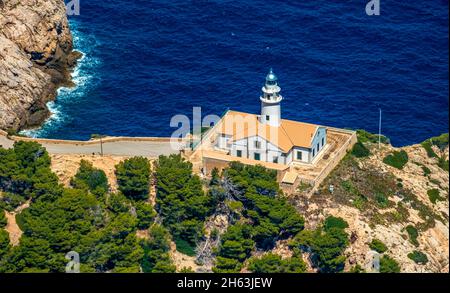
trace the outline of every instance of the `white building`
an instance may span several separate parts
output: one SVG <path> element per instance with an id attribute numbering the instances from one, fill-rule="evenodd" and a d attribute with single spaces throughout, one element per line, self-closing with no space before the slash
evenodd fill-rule
<path id="1" fill-rule="evenodd" d="M 287 165 L 293 162 L 313 163 L 315 158 L 321 155 L 327 143 L 327 131 L 325 127 L 312 124 L 281 119 L 281 102 L 283 98 L 280 94 L 281 89 L 278 84 L 278 79 L 271 69 L 266 78 L 265 84 L 262 89 L 261 104 L 261 114 L 257 115 L 233 111 L 228 111 L 217 125 L 218 133 L 218 138 L 215 144 L 215 148 L 224 152 L 231 156 Z"/>

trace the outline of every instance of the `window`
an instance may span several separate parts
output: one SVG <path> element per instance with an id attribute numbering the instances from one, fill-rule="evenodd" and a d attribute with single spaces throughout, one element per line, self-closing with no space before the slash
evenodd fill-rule
<path id="1" fill-rule="evenodd" d="M 297 151 L 297 160 L 302 160 L 302 152 L 301 151 Z"/>
<path id="2" fill-rule="evenodd" d="M 274 157 L 273 158 L 273 163 L 278 163 L 278 157 L 276 156 Z"/>
<path id="3" fill-rule="evenodd" d="M 258 153 L 254 153 L 254 159 L 259 161 L 260 159 L 260 154 Z"/>
<path id="4" fill-rule="evenodd" d="M 312 154 L 314 158 L 315 155 L 315 150 L 314 148 Z"/>
<path id="5" fill-rule="evenodd" d="M 237 150 L 236 155 L 238 157 L 242 157 L 242 150 Z"/>
<path id="6" fill-rule="evenodd" d="M 261 149 L 261 142 L 259 141 L 255 141 L 255 148 L 259 149 L 260 147 Z"/>
<path id="7" fill-rule="evenodd" d="M 317 152 L 319 152 L 320 147 L 318 142 L 317 144 Z"/>
<path id="8" fill-rule="evenodd" d="M 269 121 L 270 119 L 270 115 L 266 115 L 266 121 Z"/>
<path id="9" fill-rule="evenodd" d="M 322 148 L 324 145 L 324 138 L 322 138 Z"/>

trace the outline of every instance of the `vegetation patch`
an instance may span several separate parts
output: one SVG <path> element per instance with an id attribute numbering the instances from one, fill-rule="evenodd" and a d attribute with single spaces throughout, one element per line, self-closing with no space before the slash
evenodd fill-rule
<path id="1" fill-rule="evenodd" d="M 179 155 L 172 155 L 168 157 L 164 156 L 160 156 L 155 168 L 156 174 L 157 187 L 156 202 L 156 209 L 163 221 L 163 225 L 167 228 L 172 235 L 174 239 L 187 241 L 188 245 L 185 247 L 195 247 L 198 241 L 202 238 L 204 233 L 203 228 L 205 218 L 214 212 L 216 201 L 214 197 L 206 195 L 203 190 L 200 178 L 192 173 L 192 164 L 184 159 Z"/>
<path id="2" fill-rule="evenodd" d="M 351 152 L 353 156 L 360 158 L 369 156 L 370 154 L 370 153 L 369 149 L 364 146 L 359 140 L 353 147 Z"/>
<path id="3" fill-rule="evenodd" d="M 430 175 L 431 174 L 431 170 L 427 167 L 422 165 L 421 167 L 423 171 L 423 173 L 425 177 Z"/>
<path id="4" fill-rule="evenodd" d="M 370 248 L 375 251 L 379 253 L 383 253 L 387 251 L 388 249 L 386 245 L 381 241 L 377 239 L 373 239 L 369 245 Z"/>
<path id="5" fill-rule="evenodd" d="M 1 195 L 0 200 L 0 209 L 3 209 L 9 212 L 11 212 L 26 202 L 26 198 L 25 197 L 18 194 L 7 192 L 6 192 Z"/>
<path id="6" fill-rule="evenodd" d="M 0 229 L 4 228 L 6 226 L 7 222 L 6 216 L 5 215 L 5 211 L 0 209 Z"/>
<path id="7" fill-rule="evenodd" d="M 319 201 L 327 198 L 336 203 L 358 208 L 361 212 L 363 216 L 367 217 L 369 225 L 373 226 L 378 225 L 388 225 L 392 223 L 407 223 L 409 216 L 409 208 L 417 210 L 419 215 L 424 222 L 417 225 L 418 231 L 424 231 L 434 226 L 436 220 L 446 223 L 448 219 L 437 213 L 425 203 L 418 199 L 416 195 L 409 190 L 398 184 L 402 182 L 390 173 L 384 173 L 372 168 L 365 168 L 361 167 L 353 156 L 347 155 L 323 182 L 319 188 L 319 193 L 310 200 Z M 389 198 L 394 195 L 400 197 L 402 200 L 396 203 Z M 393 210 L 382 213 L 379 208 L 388 208 Z M 330 193 L 329 186 L 334 185 L 333 195 Z"/>
<path id="8" fill-rule="evenodd" d="M 116 166 L 116 172 L 117 181 L 119 186 L 119 190 L 127 197 L 134 200 L 144 200 L 148 198 L 149 194 L 149 188 L 150 166 L 148 159 L 141 157 L 134 157 L 124 161 L 120 163 Z"/>
<path id="9" fill-rule="evenodd" d="M 422 147 L 426 150 L 428 157 L 432 158 L 436 158 L 438 161 L 437 165 L 442 169 L 448 172 L 449 170 L 449 160 L 446 160 L 444 152 L 445 148 L 448 147 L 449 143 L 449 134 L 447 133 L 442 134 L 442 135 L 428 139 L 421 143 Z M 433 146 L 435 146 L 439 149 L 440 153 L 439 155 L 433 150 Z"/>
<path id="10" fill-rule="evenodd" d="M 444 198 L 440 196 L 440 193 L 438 189 L 431 189 L 427 191 L 427 194 L 430 200 L 434 205 L 438 201 L 446 200 Z"/>
<path id="11" fill-rule="evenodd" d="M 343 253 L 349 243 L 348 235 L 343 228 L 349 226 L 343 219 L 330 217 L 325 220 L 323 225 L 315 230 L 304 230 L 297 234 L 291 242 L 290 244 L 292 247 L 311 252 L 312 254 L 311 262 L 318 268 L 320 272 L 327 273 L 342 272 L 344 268 L 346 259 Z"/>
<path id="12" fill-rule="evenodd" d="M 367 132 L 368 131 L 361 129 L 356 130 L 358 141 L 362 143 L 370 142 L 371 143 L 378 143 L 379 141 L 384 144 L 388 144 L 390 139 L 385 136 L 381 135 L 381 138 L 378 134 L 374 134 Z"/>
<path id="13" fill-rule="evenodd" d="M 76 175 L 72 179 L 70 183 L 72 187 L 79 189 L 83 189 L 91 191 L 94 195 L 100 196 L 104 195 L 108 190 L 109 187 L 106 175 L 104 171 L 93 167 L 92 163 L 84 160 L 81 160 L 79 169 Z"/>
<path id="14" fill-rule="evenodd" d="M 400 273 L 401 268 L 398 262 L 392 258 L 386 255 L 383 255 L 380 260 L 380 273 Z"/>
<path id="15" fill-rule="evenodd" d="M 274 247 L 277 240 L 282 240 L 294 236 L 304 228 L 304 219 L 288 201 L 284 198 L 276 180 L 276 172 L 260 166 L 248 166 L 238 162 L 233 162 L 222 172 L 222 176 L 211 181 L 209 192 L 225 203 L 224 207 L 231 219 L 233 225 L 229 226 L 227 231 L 222 235 L 221 240 L 216 252 L 217 256 L 213 272 L 238 272 L 243 268 L 243 264 L 255 247 L 266 252 Z M 261 269 L 263 261 L 273 261 L 273 258 L 256 261 L 254 269 Z"/>
<path id="16" fill-rule="evenodd" d="M 402 170 L 408 161 L 408 157 L 407 153 L 403 150 L 399 151 L 395 151 L 391 154 L 387 155 L 383 160 L 384 163 L 391 166 L 396 168 Z"/>
<path id="17" fill-rule="evenodd" d="M 268 253 L 259 258 L 250 258 L 248 268 L 252 273 L 304 273 L 306 270 L 306 265 L 302 258 L 301 259 L 301 254 L 288 258 L 283 259 L 281 256 L 272 253 Z"/>
<path id="18" fill-rule="evenodd" d="M 425 264 L 428 262 L 428 258 L 427 255 L 419 251 L 414 251 L 410 253 L 407 256 L 416 263 L 419 264 Z"/>
<path id="19" fill-rule="evenodd" d="M 440 157 L 433 151 L 432 146 L 436 146 L 441 150 L 442 150 L 449 145 L 449 135 L 448 133 L 444 133 L 439 136 L 430 138 L 421 143 L 422 147 L 423 146 L 427 153 L 428 157 L 432 158 L 436 158 Z"/>
<path id="20" fill-rule="evenodd" d="M 149 187 L 149 176 L 144 176 L 147 168 L 136 168 L 135 161 L 146 162 L 140 159 L 131 160 L 119 165 L 117 170 L 119 185 L 127 196 L 121 193 L 109 194 L 108 185 L 104 172 L 93 167 L 90 163 L 82 162 L 77 173 L 71 181 L 71 188 L 64 188 L 58 181 L 58 177 L 50 170 L 50 158 L 44 148 L 35 142 L 17 142 L 12 149 L 5 150 L 0 148 L 0 189 L 2 193 L 2 204 L 12 209 L 16 204 L 9 200 L 19 193 L 21 198 L 15 202 L 31 199 L 30 206 L 16 216 L 16 221 L 23 233 L 18 246 L 12 247 L 4 244 L 4 233 L 0 231 L 0 272 L 64 272 L 68 260 L 64 258 L 68 251 L 76 251 L 80 254 L 81 272 L 111 272 L 116 273 L 139 272 L 141 267 L 146 271 L 175 271 L 161 268 L 170 267 L 170 258 L 163 251 L 157 251 L 155 247 L 161 247 L 162 243 L 167 243 L 166 239 L 159 239 L 163 234 L 150 232 L 150 242 L 154 241 L 155 254 L 149 253 L 146 244 L 136 238 L 136 231 L 141 223 L 145 223 L 144 227 L 148 227 L 153 220 L 152 212 L 146 205 L 143 209 L 141 205 L 149 195 L 135 197 L 134 194 L 144 194 L 131 192 L 127 187 L 136 182 L 138 187 Z M 148 263 L 155 263 L 155 266 L 144 266 Z"/>
<path id="21" fill-rule="evenodd" d="M 410 241 L 413 245 L 418 246 L 419 246 L 418 240 L 417 239 L 419 235 L 418 231 L 414 226 L 410 225 L 408 225 L 405 229 L 408 234 Z"/>
<path id="22" fill-rule="evenodd" d="M 342 230 L 347 228 L 349 227 L 347 222 L 341 218 L 332 216 L 330 216 L 326 218 L 324 222 L 324 228 L 325 230 L 329 230 L 333 228 L 342 229 Z"/>
<path id="23" fill-rule="evenodd" d="M 159 225 L 155 224 L 150 228 L 149 233 L 150 238 L 141 241 L 144 253 L 144 257 L 142 258 L 141 265 L 143 272 L 148 273 L 173 273 L 177 270 L 171 259 L 169 254 L 170 248 L 170 235 L 166 229 Z"/>
<path id="24" fill-rule="evenodd" d="M 175 241 L 177 251 L 178 251 L 189 256 L 196 256 L 195 247 L 193 247 L 186 241 L 182 239 L 178 238 L 177 238 L 173 240 Z"/>
<path id="25" fill-rule="evenodd" d="M 236 224 L 229 227 L 225 233 L 222 236 L 221 242 L 217 254 L 216 263 L 213 271 L 217 273 L 236 273 L 240 271 L 243 265 L 244 260 L 248 258 L 256 243 L 252 240 L 251 233 L 252 227 L 246 224 Z"/>

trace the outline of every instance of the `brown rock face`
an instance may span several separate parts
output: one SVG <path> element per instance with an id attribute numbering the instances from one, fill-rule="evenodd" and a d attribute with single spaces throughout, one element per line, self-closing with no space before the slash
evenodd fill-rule
<path id="1" fill-rule="evenodd" d="M 80 53 L 73 51 L 72 37 L 68 25 L 64 0 L 0 0 L 0 128 L 17 130 L 41 124 L 50 115 L 45 103 L 56 98 L 56 91 L 59 86 L 71 86 L 70 69 L 76 64 L 76 60 L 80 57 Z"/>

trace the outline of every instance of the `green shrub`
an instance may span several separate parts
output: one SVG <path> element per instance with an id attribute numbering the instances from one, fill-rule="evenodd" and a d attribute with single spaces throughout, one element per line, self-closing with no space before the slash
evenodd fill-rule
<path id="1" fill-rule="evenodd" d="M 352 181 L 348 180 L 345 180 L 341 182 L 341 185 L 344 190 L 351 194 L 356 195 L 359 193 L 357 188 L 353 185 Z"/>
<path id="2" fill-rule="evenodd" d="M 389 206 L 389 201 L 386 195 L 380 192 L 376 192 L 375 195 L 375 199 L 378 206 L 382 208 L 385 208 Z"/>
<path id="3" fill-rule="evenodd" d="M 430 140 L 428 140 L 421 143 L 422 147 L 426 150 L 428 157 L 432 158 L 436 158 L 438 157 L 437 155 L 432 148 L 432 144 Z"/>
<path id="4" fill-rule="evenodd" d="M 77 173 L 71 181 L 71 185 L 75 188 L 81 189 L 85 188 L 97 195 L 102 195 L 108 191 L 108 181 L 106 175 L 104 171 L 93 167 L 92 163 L 84 160 L 81 160 L 79 169 Z"/>
<path id="5" fill-rule="evenodd" d="M 249 264 L 248 268 L 251 272 L 256 273 L 302 273 L 306 271 L 306 265 L 302 258 L 297 256 L 292 257 L 284 259 L 280 256 L 272 253 L 264 254 L 261 258 L 252 258 L 249 260 Z"/>
<path id="6" fill-rule="evenodd" d="M 436 157 L 434 158 L 438 158 L 438 155 L 433 151 L 432 146 L 436 146 L 441 150 L 445 149 L 449 144 L 449 135 L 448 133 L 444 133 L 439 136 L 430 138 L 421 143 L 421 144 L 425 149 L 427 153 L 427 155 L 431 158 Z"/>
<path id="7" fill-rule="evenodd" d="M 449 161 L 445 159 L 445 157 L 443 153 L 443 151 L 449 144 L 449 133 L 445 133 L 441 135 L 436 137 L 433 137 L 421 143 L 422 147 L 423 146 L 427 153 L 428 157 L 433 158 L 437 158 L 438 160 L 438 166 L 442 169 L 448 172 L 449 170 Z M 441 156 L 439 157 L 433 149 L 432 146 L 436 146 L 441 152 Z"/>
<path id="8" fill-rule="evenodd" d="M 156 209 L 163 221 L 164 226 L 168 228 L 174 238 L 179 238 L 189 242 L 190 246 L 195 247 L 197 240 L 203 236 L 203 223 L 207 216 L 211 214 L 214 210 L 214 198 L 204 192 L 200 178 L 192 173 L 192 163 L 186 160 L 179 155 L 171 155 L 168 157 L 161 155 L 156 163 L 156 178 L 157 182 Z M 216 186 L 213 190 L 217 190 Z"/>
<path id="9" fill-rule="evenodd" d="M 134 157 L 119 163 L 116 167 L 116 171 L 115 171 L 119 188 L 122 193 L 129 198 L 136 200 L 143 200 L 147 199 L 149 195 L 150 177 L 150 165 L 148 159 L 141 157 Z"/>
<path id="10" fill-rule="evenodd" d="M 144 255 L 141 262 L 141 266 L 144 273 L 173 273 L 177 270 L 171 259 L 169 254 L 170 248 L 169 235 L 168 231 L 161 226 L 154 224 L 149 230 L 150 237 L 142 241 L 141 245 L 144 251 Z"/>
<path id="11" fill-rule="evenodd" d="M 7 222 L 6 216 L 5 215 L 5 211 L 1 209 L 0 210 L 0 229 L 1 229 L 6 226 Z"/>
<path id="12" fill-rule="evenodd" d="M 362 143 L 369 142 L 374 143 L 378 143 L 379 139 L 379 135 L 370 133 L 362 129 L 359 129 L 356 131 L 357 135 L 358 141 Z M 381 135 L 380 140 L 380 142 L 384 144 L 388 144 L 389 143 L 389 139 L 385 136 Z"/>
<path id="13" fill-rule="evenodd" d="M 368 201 L 366 197 L 362 195 L 358 195 L 354 201 L 353 204 L 357 209 L 362 210 L 364 209 L 364 207 Z"/>
<path id="14" fill-rule="evenodd" d="M 387 251 L 388 249 L 386 245 L 381 241 L 377 239 L 373 239 L 371 243 L 369 245 L 370 248 L 375 251 L 379 253 L 383 253 Z"/>
<path id="15" fill-rule="evenodd" d="M 348 236 L 349 236 L 342 227 L 346 226 L 341 223 L 333 227 L 331 227 L 326 230 L 321 227 L 315 230 L 303 230 L 294 237 L 289 245 L 302 250 L 310 251 L 312 253 L 311 258 L 314 266 L 318 267 L 320 272 L 325 273 L 342 272 L 345 266 L 346 257 L 343 253 L 349 243 Z"/>
<path id="16" fill-rule="evenodd" d="M 2 256 L 6 254 L 9 250 L 11 248 L 9 235 L 8 232 L 2 229 L 0 229 L 0 258 L 1 260 Z"/>
<path id="17" fill-rule="evenodd" d="M 380 260 L 380 273 L 399 273 L 400 271 L 400 266 L 397 261 L 396 261 L 392 258 L 386 255 L 383 255 Z"/>
<path id="18" fill-rule="evenodd" d="M 407 153 L 403 150 L 399 151 L 395 151 L 391 154 L 387 155 L 383 160 L 384 163 L 401 170 L 405 166 L 408 161 L 408 157 Z"/>
<path id="19" fill-rule="evenodd" d="M 339 217 L 330 216 L 326 218 L 324 222 L 324 230 L 327 231 L 328 231 L 333 228 L 341 229 L 345 229 L 349 227 L 348 223 L 343 219 Z"/>
<path id="20" fill-rule="evenodd" d="M 418 231 L 414 226 L 410 225 L 409 225 L 405 228 L 409 236 L 410 242 L 416 246 L 419 246 L 419 244 L 417 240 L 418 236 Z"/>
<path id="21" fill-rule="evenodd" d="M 174 241 L 175 242 L 177 251 L 178 251 L 189 256 L 194 256 L 196 255 L 195 248 L 190 245 L 189 242 L 186 241 L 180 238 L 175 238 Z"/>
<path id="22" fill-rule="evenodd" d="M 440 157 L 438 160 L 438 166 L 442 169 L 448 172 L 449 170 L 449 160 L 445 160 L 445 158 L 444 157 Z"/>
<path id="23" fill-rule="evenodd" d="M 431 189 L 427 191 L 427 194 L 430 200 L 433 204 L 436 204 L 437 201 L 440 201 L 444 199 L 441 197 L 438 189 Z"/>
<path id="24" fill-rule="evenodd" d="M 149 228 L 153 221 L 156 215 L 156 213 L 153 208 L 151 204 L 144 202 L 141 201 L 136 203 L 136 212 L 138 220 L 138 228 L 141 229 L 145 229 Z"/>
<path id="25" fill-rule="evenodd" d="M 431 170 L 427 167 L 425 166 L 421 166 L 422 169 L 424 173 L 424 176 L 427 176 L 431 174 Z"/>
<path id="26" fill-rule="evenodd" d="M 360 142 L 358 141 L 353 147 L 352 152 L 351 152 L 354 156 L 359 158 L 366 157 L 370 155 L 370 151 Z"/>
<path id="27" fill-rule="evenodd" d="M 352 267 L 349 271 L 349 273 L 365 273 L 365 270 L 360 266 L 362 265 L 357 264 L 356 265 Z"/>
<path id="28" fill-rule="evenodd" d="M 414 251 L 408 254 L 408 258 L 409 258 L 415 262 L 415 263 L 420 264 L 425 264 L 428 262 L 428 258 L 427 255 L 419 251 Z"/>
<path id="29" fill-rule="evenodd" d="M 3 209 L 8 211 L 11 212 L 21 205 L 26 202 L 26 198 L 23 196 L 18 194 L 6 192 L 7 193 L 3 193 L 2 197 L 0 197 L 0 209 Z"/>

